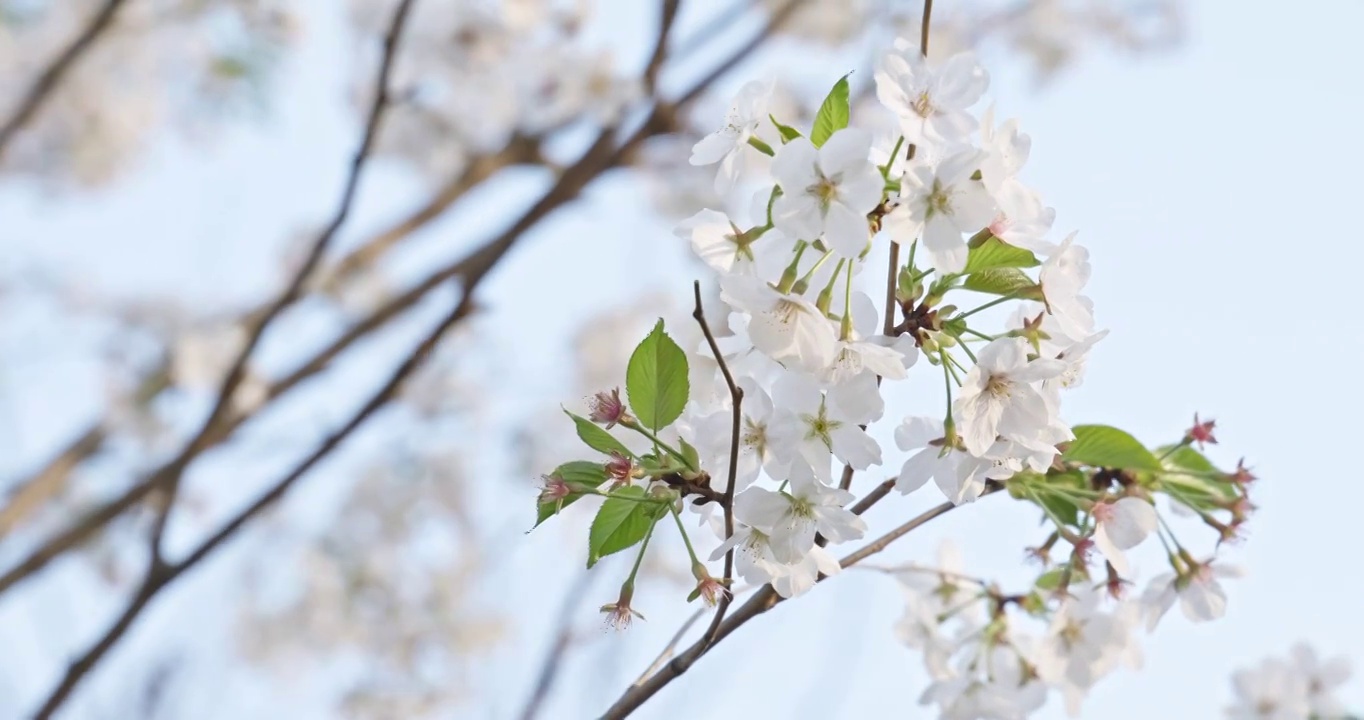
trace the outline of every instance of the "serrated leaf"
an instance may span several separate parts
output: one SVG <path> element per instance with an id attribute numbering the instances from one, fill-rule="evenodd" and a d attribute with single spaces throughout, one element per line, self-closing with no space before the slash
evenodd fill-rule
<path id="1" fill-rule="evenodd" d="M 845 75 L 835 84 L 821 105 L 816 115 L 810 138 L 811 142 L 817 147 L 821 146 L 837 131 L 847 127 L 849 122 L 850 112 L 848 75 Z"/>
<path id="2" fill-rule="evenodd" d="M 603 557 L 629 548 L 642 540 L 659 517 L 661 505 L 639 502 L 646 494 L 644 488 L 639 486 L 628 486 L 614 491 L 602 505 L 592 523 L 589 534 L 589 552 L 587 567 L 591 568 Z"/>
<path id="3" fill-rule="evenodd" d="M 773 116 L 769 114 L 769 118 L 780 134 L 784 144 L 802 136 L 799 130 L 781 123 Z"/>
<path id="4" fill-rule="evenodd" d="M 565 409 L 564 411 L 573 421 L 580 439 L 591 448 L 605 454 L 610 454 L 614 452 L 626 457 L 633 457 L 633 453 L 621 442 L 600 426 Z"/>
<path id="5" fill-rule="evenodd" d="M 635 350 L 629 361 L 626 384 L 631 409 L 642 425 L 657 432 L 681 416 L 689 395 L 688 363 L 685 353 L 664 331 L 664 324 L 660 318 L 653 330 Z"/>
<path id="6" fill-rule="evenodd" d="M 1117 428 L 1101 425 L 1080 425 L 1073 428 L 1076 438 L 1070 442 L 1062 456 L 1064 460 L 1099 467 L 1159 472 L 1164 468 L 1157 457 L 1131 435 Z"/>
<path id="7" fill-rule="evenodd" d="M 1019 269 L 1011 267 L 997 267 L 974 272 L 967 276 L 962 286 L 965 289 L 983 293 L 999 295 L 1015 295 L 1022 297 L 1040 296 L 1040 286 Z"/>
<path id="8" fill-rule="evenodd" d="M 561 465 L 550 474 L 560 476 L 572 489 L 592 490 L 604 483 L 607 477 L 603 464 L 590 461 L 572 461 Z M 573 492 L 558 501 L 550 502 L 538 502 L 537 507 L 537 519 L 534 527 L 537 527 L 549 518 L 587 494 L 586 492 Z"/>
<path id="9" fill-rule="evenodd" d="M 1025 249 L 1010 245 L 995 237 L 991 236 L 978 246 L 970 249 L 964 273 L 970 274 L 993 268 L 1028 268 L 1040 265 L 1040 263 L 1032 252 Z"/>

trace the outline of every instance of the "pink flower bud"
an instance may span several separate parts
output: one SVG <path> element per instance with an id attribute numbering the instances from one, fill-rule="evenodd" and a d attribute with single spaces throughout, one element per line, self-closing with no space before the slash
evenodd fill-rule
<path id="1" fill-rule="evenodd" d="M 597 392 L 590 402 L 590 410 L 589 419 L 596 423 L 604 424 L 606 428 L 610 429 L 627 417 L 625 406 L 620 397 L 619 388 L 615 388 L 610 391 Z"/>
<path id="2" fill-rule="evenodd" d="M 1206 444 L 1217 444 L 1217 440 L 1214 435 L 1215 420 L 1211 420 L 1201 423 L 1196 412 L 1194 420 L 1194 426 L 1187 431 L 1185 437 L 1185 442 L 1196 442 L 1201 448 Z"/>

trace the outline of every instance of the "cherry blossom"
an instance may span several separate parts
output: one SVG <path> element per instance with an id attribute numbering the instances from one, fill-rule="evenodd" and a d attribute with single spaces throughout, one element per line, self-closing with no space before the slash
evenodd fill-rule
<path id="1" fill-rule="evenodd" d="M 795 138 L 778 151 L 771 169 L 783 192 L 774 202 L 772 218 L 777 228 L 794 238 L 812 241 L 822 236 L 833 250 L 845 258 L 856 258 L 865 250 L 870 235 L 866 216 L 881 200 L 883 180 L 870 159 L 871 135 L 864 130 L 844 129 L 836 132 L 818 149 L 806 138 Z"/>
<path id="2" fill-rule="evenodd" d="M 706 136 L 694 146 L 690 160 L 691 165 L 709 165 L 719 162 L 721 166 L 715 181 L 715 188 L 718 193 L 727 193 L 734 185 L 738 176 L 737 159 L 759 125 L 767 120 L 767 110 L 772 92 L 771 82 L 751 81 L 743 86 L 731 105 L 722 128 Z"/>

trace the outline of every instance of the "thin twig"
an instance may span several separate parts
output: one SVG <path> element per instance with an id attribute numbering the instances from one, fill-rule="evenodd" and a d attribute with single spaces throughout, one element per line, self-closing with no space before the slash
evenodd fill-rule
<path id="1" fill-rule="evenodd" d="M 0 159 L 2 159 L 9 144 L 51 95 L 80 57 L 92 47 L 99 35 L 109 28 L 116 14 L 126 0 L 106 0 L 84 28 L 38 77 L 19 104 L 14 113 L 0 128 Z"/>
<path id="2" fill-rule="evenodd" d="M 933 0 L 924 0 L 924 7 L 920 31 L 921 49 L 922 56 L 926 58 L 928 54 L 929 38 L 929 32 L 932 9 Z"/>
<path id="3" fill-rule="evenodd" d="M 762 588 L 749 600 L 732 613 L 721 626 L 714 641 L 704 637 L 698 640 L 684 652 L 661 667 L 643 683 L 637 683 L 626 690 L 602 716 L 602 720 L 620 720 L 628 716 L 664 687 L 682 675 L 706 652 L 744 624 L 785 600 L 775 592 L 770 584 Z M 845 569 L 882 550 L 896 539 L 957 507 L 949 503 L 943 503 L 918 516 L 840 561 L 840 566 Z M 1003 488 L 997 482 L 987 487 L 982 496 Z"/>
<path id="4" fill-rule="evenodd" d="M 734 535 L 733 508 L 737 477 L 737 466 L 742 420 L 741 408 L 744 392 L 736 383 L 705 317 L 699 281 L 694 281 L 694 295 L 695 305 L 692 317 L 697 321 L 722 373 L 730 392 L 732 407 L 732 431 L 727 483 L 724 495 L 725 540 L 729 541 Z M 714 641 L 732 599 L 731 587 L 733 580 L 734 549 L 731 545 L 725 554 L 724 577 L 723 583 L 725 590 L 718 603 L 715 615 L 705 635 L 710 642 Z"/>

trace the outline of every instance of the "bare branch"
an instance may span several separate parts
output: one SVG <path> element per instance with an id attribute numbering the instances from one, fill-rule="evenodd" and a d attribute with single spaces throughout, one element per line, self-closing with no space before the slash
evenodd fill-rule
<path id="1" fill-rule="evenodd" d="M 39 76 L 20 102 L 12 116 L 0 128 L 0 160 L 13 139 L 48 99 L 80 57 L 91 48 L 99 36 L 109 27 L 125 0 L 106 0 L 84 28 Z"/>
<path id="2" fill-rule="evenodd" d="M 293 485 L 391 399 L 403 382 L 429 355 L 445 332 L 472 310 L 471 296 L 466 294 L 457 305 L 431 332 L 393 373 L 389 379 L 351 419 L 327 438 L 317 449 L 255 501 L 232 518 L 181 561 L 168 565 L 153 558 L 143 583 L 125 611 L 96 643 L 71 664 L 62 680 L 35 716 L 35 720 L 48 720 L 70 695 L 76 686 L 127 631 L 146 608 L 151 599 L 221 546 L 250 520 L 283 497 Z M 164 528 L 164 520 L 158 520 L 158 527 Z M 159 538 L 159 529 L 153 537 Z"/>
<path id="3" fill-rule="evenodd" d="M 727 482 L 723 503 L 726 541 L 733 537 L 734 531 L 733 507 L 737 474 L 737 466 L 742 420 L 741 408 L 744 392 L 736 383 L 705 317 L 699 281 L 694 281 L 694 304 L 693 317 L 698 323 L 722 373 L 730 392 L 732 408 L 732 432 Z M 724 578 L 723 584 L 725 591 L 718 602 L 715 615 L 705 635 L 710 641 L 714 641 L 732 599 L 734 548 L 730 546 L 725 555 Z"/>

